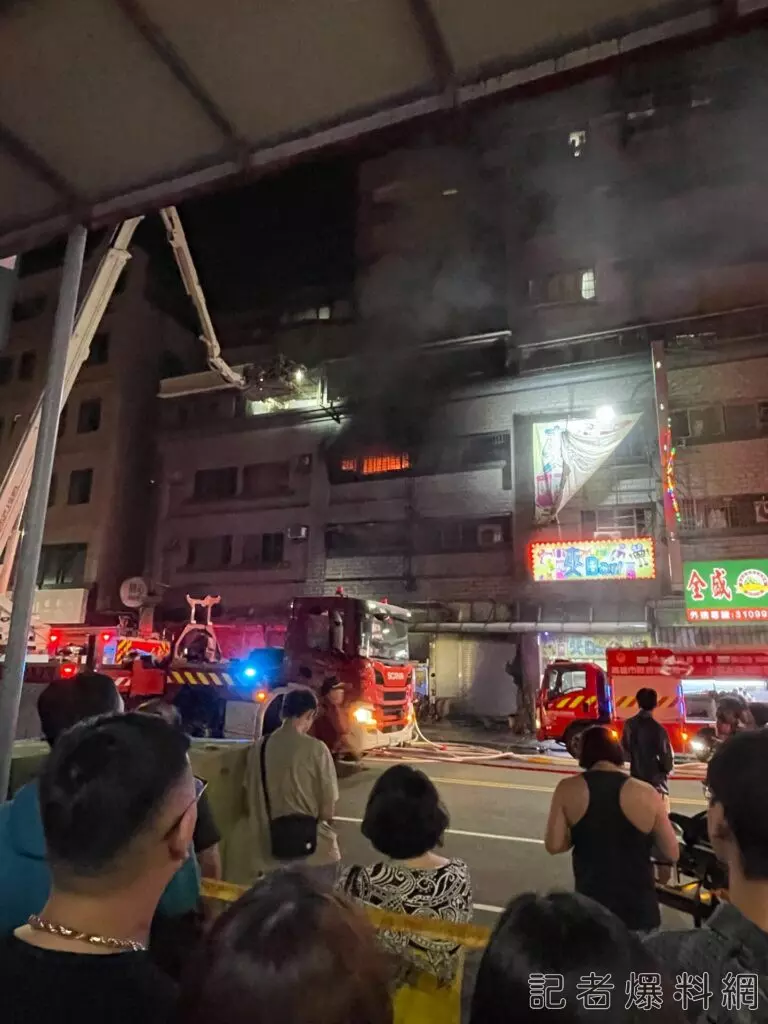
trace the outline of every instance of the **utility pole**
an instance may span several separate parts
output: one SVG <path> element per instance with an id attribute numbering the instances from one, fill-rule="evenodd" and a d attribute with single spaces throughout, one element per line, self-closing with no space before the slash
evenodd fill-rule
<path id="1" fill-rule="evenodd" d="M 679 512 L 675 473 L 675 450 L 672 437 L 669 404 L 669 386 L 666 359 L 663 340 L 651 343 L 651 351 L 659 451 L 662 485 L 664 524 L 662 537 L 666 558 L 666 572 L 671 591 L 682 592 L 683 584 L 682 560 L 679 537 Z"/>
<path id="2" fill-rule="evenodd" d="M 69 346 L 72 335 L 84 257 L 87 234 L 85 227 L 77 226 L 71 231 L 67 242 L 52 339 L 46 385 L 42 400 L 40 423 L 21 540 L 10 627 L 3 676 L 0 682 L 0 803 L 7 799 L 13 748 L 27 654 L 27 646 L 52 472 Z"/>

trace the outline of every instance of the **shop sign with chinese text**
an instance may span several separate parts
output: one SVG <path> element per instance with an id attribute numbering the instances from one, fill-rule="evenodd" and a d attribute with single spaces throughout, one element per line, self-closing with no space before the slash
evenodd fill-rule
<path id="1" fill-rule="evenodd" d="M 685 562 L 684 569 L 686 617 L 689 622 L 722 623 L 760 621 L 768 621 L 768 559 L 751 559 L 696 562 Z"/>
<path id="2" fill-rule="evenodd" d="M 650 580 L 656 577 L 654 542 L 649 536 L 636 538 L 543 542 L 531 543 L 529 551 L 531 568 L 534 581 L 541 582 L 605 580 Z"/>

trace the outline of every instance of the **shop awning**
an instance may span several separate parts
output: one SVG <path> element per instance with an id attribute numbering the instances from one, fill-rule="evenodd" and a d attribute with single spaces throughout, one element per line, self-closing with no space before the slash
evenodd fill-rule
<path id="1" fill-rule="evenodd" d="M 708 29 L 725 5 L 716 0 L 541 0 L 537 3 L 485 0 L 216 0 L 0 0 L 0 257 L 45 240 L 77 219 L 99 224 L 118 220 L 127 213 L 152 209 L 312 151 L 391 125 L 458 105 L 669 38 Z M 766 0 L 740 0 L 751 8 Z"/>

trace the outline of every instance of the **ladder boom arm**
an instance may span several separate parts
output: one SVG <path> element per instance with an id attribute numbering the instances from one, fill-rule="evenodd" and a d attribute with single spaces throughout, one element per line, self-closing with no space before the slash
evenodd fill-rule
<path id="1" fill-rule="evenodd" d="M 187 293 L 194 306 L 202 331 L 200 338 L 206 349 L 209 367 L 218 374 L 226 383 L 241 389 L 247 387 L 246 378 L 234 369 L 224 360 L 190 250 L 178 212 L 175 207 L 167 207 L 160 211 L 170 245 Z"/>
<path id="2" fill-rule="evenodd" d="M 116 231 L 107 250 L 102 257 L 79 310 L 68 349 L 62 403 L 66 403 L 76 378 L 89 353 L 92 340 L 101 322 L 120 275 L 130 256 L 128 248 L 142 217 L 125 220 Z M 42 402 L 41 395 L 22 435 L 0 486 L 0 554 L 5 550 L 10 537 L 21 517 L 29 488 L 39 427 Z M 0 614 L 10 614 L 10 602 L 0 593 Z"/>

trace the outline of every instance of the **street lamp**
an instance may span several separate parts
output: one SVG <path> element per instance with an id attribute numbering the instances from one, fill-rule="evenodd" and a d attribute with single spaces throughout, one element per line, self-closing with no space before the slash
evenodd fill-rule
<path id="1" fill-rule="evenodd" d="M 615 420 L 616 415 L 613 407 L 609 405 L 605 405 L 597 408 L 595 415 L 596 420 L 599 425 L 605 427 L 612 425 Z"/>

